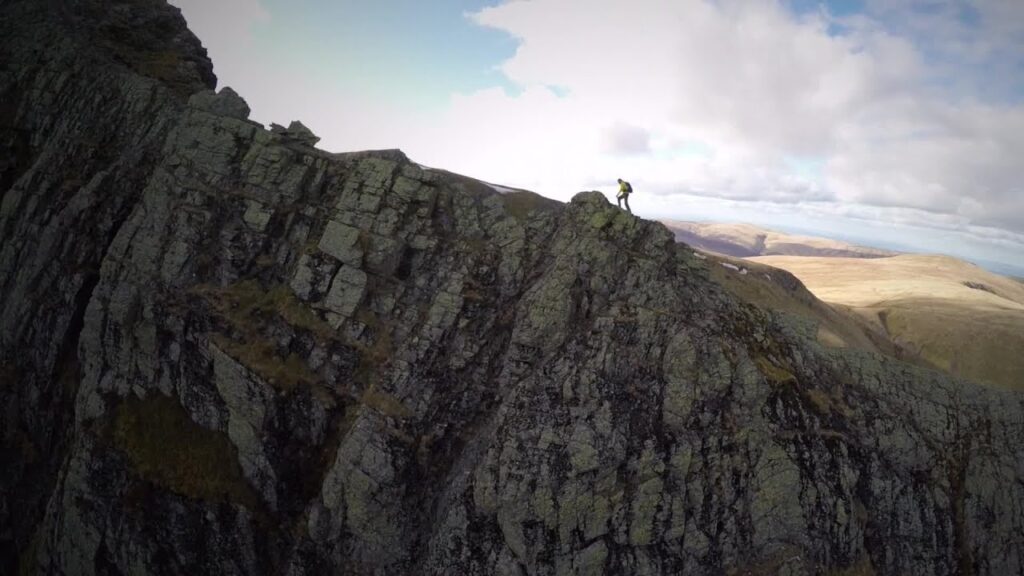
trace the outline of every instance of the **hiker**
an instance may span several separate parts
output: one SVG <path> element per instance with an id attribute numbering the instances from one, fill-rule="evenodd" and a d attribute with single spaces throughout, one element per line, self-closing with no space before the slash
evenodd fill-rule
<path id="1" fill-rule="evenodd" d="M 621 209 L 624 200 L 626 209 L 630 214 L 632 213 L 628 202 L 628 197 L 633 191 L 630 183 L 621 179 L 618 179 L 619 186 L 619 190 L 617 194 L 618 207 Z"/>

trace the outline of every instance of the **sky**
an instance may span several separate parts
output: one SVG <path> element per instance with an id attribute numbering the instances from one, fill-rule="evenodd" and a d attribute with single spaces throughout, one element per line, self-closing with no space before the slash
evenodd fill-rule
<path id="1" fill-rule="evenodd" d="M 434 0 L 172 0 L 211 54 L 220 86 L 231 86 L 249 102 L 253 119 L 266 124 L 300 120 L 322 138 L 320 147 L 334 152 L 399 147 L 414 161 L 503 185 L 529 189 L 564 202 L 581 190 L 602 190 L 612 199 L 618 177 L 633 183 L 632 209 L 642 217 L 745 222 L 903 250 L 952 254 L 1003 272 L 1024 275 L 1024 0 Z"/>

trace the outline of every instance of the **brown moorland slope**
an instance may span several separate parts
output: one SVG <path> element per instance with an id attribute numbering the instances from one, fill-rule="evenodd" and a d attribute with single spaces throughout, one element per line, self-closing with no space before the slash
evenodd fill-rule
<path id="1" fill-rule="evenodd" d="M 956 375 L 990 385 L 1024 390 L 1024 284 L 987 271 L 974 265 L 951 257 L 930 255 L 901 255 L 895 257 L 875 259 L 849 259 L 775 256 L 754 258 L 750 260 L 787 270 L 797 276 L 818 298 L 834 305 L 845 306 L 868 322 L 882 329 L 897 343 L 912 351 L 933 365 Z"/>
<path id="2" fill-rule="evenodd" d="M 741 259 L 705 252 L 710 277 L 739 298 L 755 305 L 767 312 L 779 312 L 800 318 L 813 323 L 816 338 L 820 344 L 835 348 L 850 348 L 899 357 L 903 356 L 882 330 L 861 320 L 859 316 L 848 314 L 840 307 L 828 304 L 814 296 L 797 277 L 785 270 Z"/>
<path id="3" fill-rule="evenodd" d="M 743 257 L 777 255 L 870 258 L 893 256 L 895 252 L 874 248 L 859 246 L 836 240 L 824 238 L 789 234 L 742 223 L 704 223 L 670 220 L 661 220 L 675 235 L 677 241 L 683 242 L 699 249 L 733 257 Z"/>

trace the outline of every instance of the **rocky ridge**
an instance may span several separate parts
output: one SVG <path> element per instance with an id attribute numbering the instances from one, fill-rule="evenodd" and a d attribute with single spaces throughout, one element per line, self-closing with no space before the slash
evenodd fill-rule
<path id="1" fill-rule="evenodd" d="M 4 567 L 34 573 L 671 574 L 767 573 L 1002 574 L 1023 572 L 1024 408 L 1021 395 L 986 390 L 877 355 L 819 347 L 814 324 L 744 303 L 712 281 L 703 262 L 659 224 L 631 217 L 591 191 L 562 206 L 528 193 L 501 194 L 472 179 L 417 166 L 397 151 L 330 155 L 313 147 L 317 137 L 300 123 L 268 130 L 248 119 L 248 106 L 228 88 L 214 94 L 210 62 L 175 10 L 160 2 L 138 0 L 99 10 L 99 2 L 7 2 L 0 6 L 0 144 L 5 148 L 0 226 L 0 343 L 4 474 L 0 521 Z"/>

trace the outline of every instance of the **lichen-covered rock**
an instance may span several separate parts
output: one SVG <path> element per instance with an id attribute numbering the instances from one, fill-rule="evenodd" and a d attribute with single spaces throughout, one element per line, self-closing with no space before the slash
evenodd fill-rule
<path id="1" fill-rule="evenodd" d="M 245 118 L 244 103 L 226 89 L 217 94 L 194 61 L 200 50 L 171 9 L 148 0 L 115 5 L 115 21 L 147 23 L 147 10 L 178 26 L 154 31 L 156 47 L 178 42 L 176 64 L 154 76 L 110 58 L 102 40 L 103 15 L 69 4 L 61 9 L 94 23 L 60 41 L 67 22 L 27 1 L 0 5 L 3 58 L 0 89 L 17 114 L 0 105 L 0 143 L 15 159 L 3 162 L 0 262 L 4 477 L 0 524 L 3 567 L 47 573 L 348 574 L 615 574 L 1021 573 L 1024 523 L 1024 397 L 986 390 L 883 357 L 818 346 L 813 325 L 747 305 L 710 280 L 706 265 L 659 224 L 631 217 L 591 191 L 562 206 L 527 193 L 497 194 L 482 182 L 422 168 L 395 151 L 328 155 L 299 129 L 268 131 Z M 58 46 L 31 45 L 33 25 Z M 107 95 L 102 108 L 80 98 L 91 91 Z M 114 133 L 103 147 L 87 140 Z"/>

